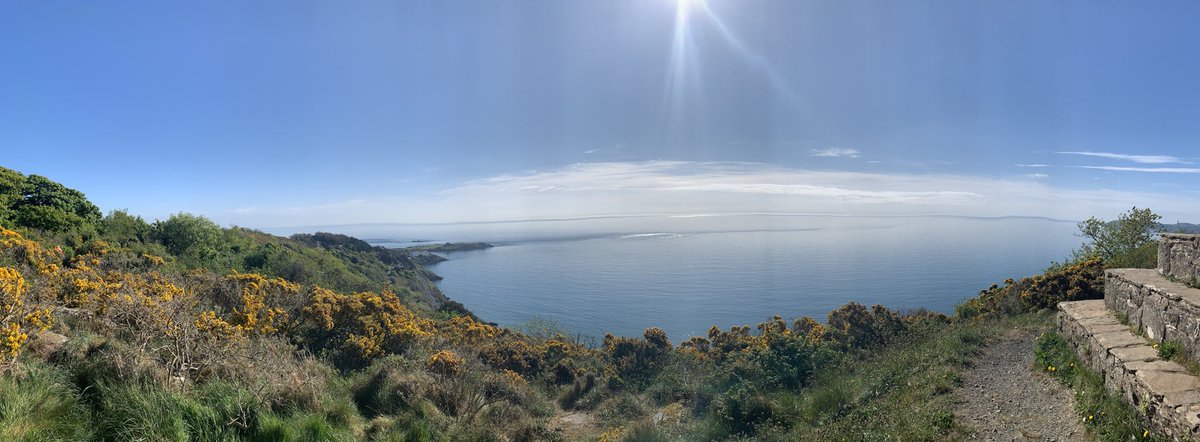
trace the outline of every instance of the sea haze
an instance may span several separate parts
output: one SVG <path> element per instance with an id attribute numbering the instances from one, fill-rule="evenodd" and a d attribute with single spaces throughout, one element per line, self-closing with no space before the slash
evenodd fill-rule
<path id="1" fill-rule="evenodd" d="M 545 232 L 567 233 L 569 226 L 522 222 L 504 228 L 507 241 L 492 249 L 445 254 L 449 260 L 430 267 L 445 278 L 438 285 L 450 298 L 459 301 L 482 318 L 506 326 L 520 325 L 534 318 L 549 318 L 575 333 L 637 335 L 649 327 L 662 327 L 675 340 L 705 333 L 710 326 L 752 325 L 778 314 L 789 320 L 806 315 L 823 320 L 828 312 L 850 301 L 902 309 L 926 308 L 950 314 L 954 305 L 992 284 L 1041 272 L 1052 260 L 1061 260 L 1080 242 L 1073 222 L 1031 218 L 984 219 L 941 217 L 744 216 L 715 220 L 696 218 L 561 221 L 578 227 L 601 222 L 616 234 L 596 233 L 600 226 L 579 229 L 588 235 L 547 239 Z M 532 240 L 513 240 L 523 229 Z M 721 227 L 716 231 L 695 230 L 700 227 Z M 638 224 L 655 227 L 637 231 Z"/>

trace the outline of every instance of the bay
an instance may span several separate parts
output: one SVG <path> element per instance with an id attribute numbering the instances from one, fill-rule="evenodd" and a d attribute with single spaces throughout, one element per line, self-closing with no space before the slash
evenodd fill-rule
<path id="1" fill-rule="evenodd" d="M 1079 242 L 1074 222 L 1035 218 L 780 216 L 748 215 L 715 219 L 695 218 L 611 220 L 576 220 L 507 225 L 502 231 L 456 232 L 461 237 L 475 240 L 504 239 L 496 248 L 444 254 L 449 260 L 429 267 L 443 277 L 438 287 L 485 320 L 513 327 L 536 318 L 550 319 L 573 333 L 598 336 L 608 333 L 635 337 L 648 327 L 661 327 L 676 341 L 703 334 L 712 326 L 753 325 L 778 314 L 789 320 L 805 315 L 823 320 L 828 312 L 848 302 L 882 304 L 894 309 L 924 308 L 951 314 L 955 305 L 994 283 L 1039 273 L 1052 261 L 1064 259 Z"/>

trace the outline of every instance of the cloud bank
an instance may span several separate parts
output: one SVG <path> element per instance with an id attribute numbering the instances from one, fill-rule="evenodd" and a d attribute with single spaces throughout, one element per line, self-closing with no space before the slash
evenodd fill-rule
<path id="1" fill-rule="evenodd" d="M 1135 205 L 1151 207 L 1171 219 L 1196 219 L 1197 197 L 1100 189 L 1074 189 L 1054 186 L 1041 174 L 992 177 L 940 174 L 877 173 L 791 169 L 756 163 L 717 162 L 650 161 L 579 163 L 555 169 L 502 175 L 465 182 L 429 195 L 376 195 L 302 207 L 259 207 L 227 211 L 215 216 L 219 221 L 266 227 L 368 223 L 446 223 L 578 218 L 599 216 L 716 214 L 721 213 L 779 213 L 889 215 L 1040 216 L 1063 219 L 1081 219 L 1095 215 L 1109 218 Z"/>

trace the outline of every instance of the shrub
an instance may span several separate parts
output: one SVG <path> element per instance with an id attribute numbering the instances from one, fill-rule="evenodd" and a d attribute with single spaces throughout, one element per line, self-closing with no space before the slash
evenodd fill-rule
<path id="1" fill-rule="evenodd" d="M 884 345 L 905 331 L 905 323 L 898 314 L 880 305 L 875 305 L 869 310 L 864 306 L 855 302 L 851 302 L 829 313 L 828 320 L 829 338 L 845 348 L 869 348 Z"/>
<path id="2" fill-rule="evenodd" d="M 178 213 L 170 216 L 167 220 L 154 223 L 152 235 L 154 239 L 160 242 L 174 255 L 196 263 L 217 256 L 223 234 L 220 226 L 205 217 L 184 213 Z"/>
<path id="3" fill-rule="evenodd" d="M 604 336 L 603 347 L 615 372 L 616 380 L 622 383 L 629 383 L 638 388 L 645 385 L 658 371 L 667 354 L 672 350 L 672 345 L 663 330 L 658 328 L 646 329 L 641 339 L 635 338 L 617 337 L 611 334 Z"/>
<path id="4" fill-rule="evenodd" d="M 380 293 L 362 292 L 349 295 L 344 295 L 319 287 L 313 287 L 308 303 L 303 309 L 306 332 L 309 336 L 309 345 L 317 352 L 329 352 L 335 361 L 344 368 L 364 367 L 371 358 L 385 354 L 401 354 L 412 346 L 433 336 L 433 325 L 431 321 L 420 317 L 401 302 L 400 298 L 393 292 L 385 291 Z"/>
<path id="5" fill-rule="evenodd" d="M 777 415 L 779 411 L 777 405 L 766 394 L 744 385 L 732 389 L 718 396 L 714 405 L 714 414 L 718 421 L 729 434 L 750 436 L 756 433 L 761 427 L 770 423 Z"/>

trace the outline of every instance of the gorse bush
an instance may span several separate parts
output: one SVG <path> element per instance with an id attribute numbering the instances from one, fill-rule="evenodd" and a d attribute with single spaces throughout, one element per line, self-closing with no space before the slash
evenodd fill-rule
<path id="1" fill-rule="evenodd" d="M 1097 257 L 1091 257 L 1080 261 L 1063 265 L 1053 266 L 1042 274 L 1017 280 L 1006 280 L 1004 286 L 996 285 L 981 291 L 977 297 L 968 300 L 956 307 L 957 316 L 965 318 L 991 317 L 1013 315 L 1043 309 L 1053 309 L 1059 302 L 1103 298 L 1104 268 L 1103 261 Z"/>
<path id="2" fill-rule="evenodd" d="M 824 322 L 806 316 L 789 321 L 778 316 L 752 326 L 717 327 L 677 344 L 662 329 L 650 328 L 638 337 L 607 335 L 598 343 L 541 320 L 517 330 L 482 322 L 463 307 L 439 301 L 424 270 L 407 251 L 383 249 L 344 235 L 320 233 L 282 238 L 240 228 L 224 229 L 202 217 L 182 213 L 152 224 L 120 210 L 103 217 L 79 194 L 0 168 L 0 223 L 18 230 L 0 229 L 0 440 L 554 440 L 605 437 L 612 440 L 797 439 L 796 434 L 820 434 L 823 425 L 846 429 L 845 419 L 863 419 L 886 428 L 862 409 L 892 396 L 903 379 L 918 379 L 908 387 L 925 399 L 945 392 L 953 381 L 948 370 L 979 344 L 961 322 L 927 311 L 905 312 L 851 303 L 829 313 Z M 1057 301 L 1100 296 L 1103 265 L 1094 257 L 1049 269 L 1045 274 L 992 287 L 959 307 L 959 318 L 999 317 L 1053 306 Z M 928 439 L 950 434 L 944 414 L 916 405 L 901 434 Z M 861 361 L 872 361 L 870 377 L 843 384 L 835 374 L 854 375 Z M 585 416 L 582 430 L 572 430 L 557 417 L 571 412 Z M 32 342 L 59 342 L 61 346 L 29 351 Z M 954 339 L 930 338 L 951 329 Z M 903 359 L 920 349 L 923 360 Z"/>

